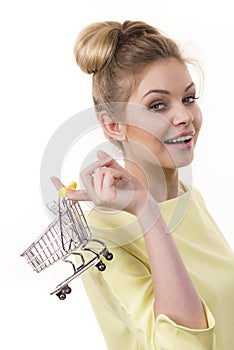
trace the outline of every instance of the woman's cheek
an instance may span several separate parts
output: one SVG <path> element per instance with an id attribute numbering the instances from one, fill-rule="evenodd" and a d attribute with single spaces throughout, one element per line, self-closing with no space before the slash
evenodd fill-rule
<path id="1" fill-rule="evenodd" d="M 197 110 L 195 114 L 194 122 L 196 130 L 198 130 L 199 131 L 202 125 L 203 118 L 202 113 L 199 107 L 197 107 Z"/>

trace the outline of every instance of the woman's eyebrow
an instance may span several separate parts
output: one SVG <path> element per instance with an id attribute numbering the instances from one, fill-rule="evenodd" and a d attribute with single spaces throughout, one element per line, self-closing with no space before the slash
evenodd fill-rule
<path id="1" fill-rule="evenodd" d="M 143 99 L 148 95 L 152 93 L 161 93 L 163 94 L 170 95 L 170 92 L 166 90 L 158 89 L 152 89 L 148 91 L 142 98 Z M 187 92 L 191 87 L 195 85 L 192 81 L 185 89 L 184 92 Z"/>
<path id="2" fill-rule="evenodd" d="M 192 82 L 185 88 L 184 92 L 186 92 L 193 86 L 195 86 L 194 82 Z"/>

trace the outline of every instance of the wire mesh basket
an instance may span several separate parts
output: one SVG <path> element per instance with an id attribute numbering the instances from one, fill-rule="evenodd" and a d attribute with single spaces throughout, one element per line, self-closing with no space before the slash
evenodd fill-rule
<path id="1" fill-rule="evenodd" d="M 55 294 L 61 299 L 65 299 L 67 294 L 71 293 L 71 289 L 68 285 L 73 279 L 92 266 L 96 266 L 100 271 L 104 271 L 106 266 L 100 257 L 104 256 L 106 260 L 112 260 L 113 256 L 108 250 L 104 242 L 97 239 L 93 239 L 92 235 L 80 205 L 78 201 L 73 201 L 63 198 L 61 201 L 60 197 L 58 202 L 53 202 L 47 205 L 49 209 L 55 216 L 54 220 L 43 232 L 21 255 L 33 269 L 38 273 L 56 262 L 61 261 L 72 264 L 73 269 L 73 273 L 56 287 L 50 294 Z M 72 254 L 81 259 L 76 259 L 76 264 L 69 258 Z M 77 265 L 78 260 L 80 260 L 80 264 Z"/>

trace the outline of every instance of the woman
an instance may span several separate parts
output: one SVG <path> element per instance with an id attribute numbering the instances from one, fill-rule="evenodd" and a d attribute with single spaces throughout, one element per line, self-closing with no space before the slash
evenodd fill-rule
<path id="1" fill-rule="evenodd" d="M 231 350 L 234 346 L 233 324 L 234 314 L 234 261 L 232 252 L 207 210 L 200 194 L 193 188 L 182 183 L 178 176 L 178 169 L 191 163 L 202 122 L 202 115 L 197 102 L 196 88 L 187 66 L 188 61 L 182 56 L 177 44 L 154 28 L 142 22 L 126 21 L 122 24 L 117 22 L 95 23 L 85 28 L 78 37 L 75 46 L 75 54 L 77 63 L 83 71 L 93 75 L 93 98 L 98 118 L 108 139 L 119 147 L 123 153 L 124 167 L 103 151 L 98 151 L 98 160 L 82 171 L 81 178 L 86 190 L 68 191 L 67 196 L 72 199 L 91 200 L 94 204 L 94 209 L 87 218 L 94 235 L 106 240 L 107 244 L 112 246 L 115 260 L 109 264 L 105 272 L 101 273 L 94 268 L 84 274 L 83 281 L 104 335 L 109 350 L 158 349 L 194 349 Z M 62 184 L 58 179 L 52 178 L 56 187 L 60 188 Z"/>

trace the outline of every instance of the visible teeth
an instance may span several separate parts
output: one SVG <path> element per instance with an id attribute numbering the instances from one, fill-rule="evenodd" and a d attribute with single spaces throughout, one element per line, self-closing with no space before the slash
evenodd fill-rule
<path id="1" fill-rule="evenodd" d="M 186 135 L 188 136 L 183 136 L 176 139 L 166 141 L 166 143 L 175 143 L 184 142 L 189 140 L 192 139 L 192 135 Z"/>

